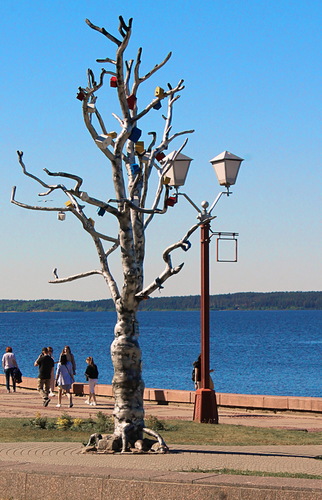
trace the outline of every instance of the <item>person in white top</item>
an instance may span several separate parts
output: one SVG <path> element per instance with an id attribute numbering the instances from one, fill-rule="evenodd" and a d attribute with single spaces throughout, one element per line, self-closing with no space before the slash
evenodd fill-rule
<path id="1" fill-rule="evenodd" d="M 10 376 L 12 380 L 12 384 L 13 392 L 16 392 L 16 382 L 13 376 L 13 372 L 15 367 L 19 367 L 18 366 L 14 353 L 12 351 L 12 347 L 8 346 L 7 348 L 6 346 L 6 351 L 2 358 L 2 367 L 3 367 L 6 379 L 6 384 L 7 392 L 10 393 Z"/>

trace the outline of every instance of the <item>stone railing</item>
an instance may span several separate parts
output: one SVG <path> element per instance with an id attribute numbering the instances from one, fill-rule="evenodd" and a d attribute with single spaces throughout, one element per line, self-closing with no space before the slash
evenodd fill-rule
<path id="1" fill-rule="evenodd" d="M 322 398 L 310 397 L 277 396 L 267 395 L 255 395 L 216 393 L 217 405 L 221 407 L 256 409 L 284 411 L 300 411 L 307 412 L 322 413 Z M 146 388 L 144 391 L 144 400 L 157 403 L 161 405 L 174 404 L 194 404 L 195 396 L 195 391 L 175 390 L 152 388 Z M 95 389 L 96 394 L 100 396 L 113 398 L 112 385 L 98 384 Z M 88 383 L 73 383 L 73 391 L 75 395 L 88 395 Z M 23 377 L 23 380 L 19 387 L 30 389 L 37 389 L 37 378 Z M 5 379 L 4 375 L 0 374 L 0 385 L 5 385 Z"/>

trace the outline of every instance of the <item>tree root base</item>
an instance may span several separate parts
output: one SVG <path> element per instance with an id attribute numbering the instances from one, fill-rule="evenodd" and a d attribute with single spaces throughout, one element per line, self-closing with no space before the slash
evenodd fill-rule
<path id="1" fill-rule="evenodd" d="M 91 435 L 87 444 L 82 452 L 82 453 L 101 454 L 164 454 L 169 452 L 169 449 L 162 439 L 162 442 L 146 438 L 137 440 L 135 443 L 129 443 L 125 450 L 124 447 L 124 443 L 121 437 L 114 435 L 102 435 L 97 433 Z"/>

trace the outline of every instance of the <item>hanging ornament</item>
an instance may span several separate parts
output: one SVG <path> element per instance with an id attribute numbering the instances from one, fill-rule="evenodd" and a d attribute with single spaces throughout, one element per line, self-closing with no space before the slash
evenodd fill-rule
<path id="1" fill-rule="evenodd" d="M 112 76 L 110 79 L 110 87 L 112 87 L 116 88 L 118 86 L 117 83 L 117 78 L 116 76 Z"/>
<path id="2" fill-rule="evenodd" d="M 87 109 L 88 113 L 95 113 L 96 110 L 95 105 L 94 103 L 88 103 L 87 105 Z"/>
<path id="3" fill-rule="evenodd" d="M 85 95 L 82 89 L 80 88 L 79 87 L 79 92 L 77 93 L 76 98 L 81 101 L 83 101 L 85 97 Z"/>
<path id="4" fill-rule="evenodd" d="M 127 101 L 129 109 L 132 110 L 134 109 L 137 99 L 135 95 L 133 94 L 131 94 L 131 95 L 127 97 Z"/>
<path id="5" fill-rule="evenodd" d="M 162 99 L 166 96 L 165 95 L 164 89 L 158 86 L 157 88 L 156 86 L 155 92 L 155 96 L 161 99 Z"/>
<path id="6" fill-rule="evenodd" d="M 141 154 L 143 153 L 145 149 L 144 146 L 144 141 L 138 141 L 135 145 L 135 152 Z"/>
<path id="7" fill-rule="evenodd" d="M 153 109 L 158 110 L 162 107 L 161 103 L 159 100 L 153 107 Z"/>
<path id="8" fill-rule="evenodd" d="M 136 127 L 135 126 L 132 130 L 131 135 L 130 133 L 129 140 L 130 140 L 135 143 L 138 142 L 139 139 L 142 133 L 142 131 Z"/>
<path id="9" fill-rule="evenodd" d="M 94 140 L 100 149 L 106 149 L 112 142 L 112 138 L 108 135 L 103 134 L 99 136 Z"/>
<path id="10" fill-rule="evenodd" d="M 110 132 L 106 134 L 113 139 L 115 139 L 117 137 L 117 133 L 114 131 Z"/>
<path id="11" fill-rule="evenodd" d="M 132 175 L 135 175 L 139 173 L 140 172 L 140 168 L 138 164 L 134 163 L 136 164 L 131 164 L 130 166 Z"/>
<path id="12" fill-rule="evenodd" d="M 178 201 L 176 196 L 172 196 L 167 199 L 166 200 L 166 206 L 170 206 L 173 207 L 177 202 Z"/>
<path id="13" fill-rule="evenodd" d="M 98 215 L 100 216 L 104 216 L 105 212 L 105 209 L 103 207 L 99 207 L 97 211 Z"/>
<path id="14" fill-rule="evenodd" d="M 66 215 L 65 212 L 60 211 L 60 212 L 57 213 L 57 216 L 58 220 L 63 221 L 66 219 Z"/>
<path id="15" fill-rule="evenodd" d="M 66 206 L 67 207 L 73 206 L 73 203 L 69 200 L 64 203 Z"/>
<path id="16" fill-rule="evenodd" d="M 165 158 L 165 154 L 162 152 L 159 153 L 155 156 L 156 160 L 160 162 Z"/>
<path id="17" fill-rule="evenodd" d="M 163 177 L 163 185 L 167 185 L 169 184 L 171 180 L 170 177 L 165 177 L 167 176 Z"/>

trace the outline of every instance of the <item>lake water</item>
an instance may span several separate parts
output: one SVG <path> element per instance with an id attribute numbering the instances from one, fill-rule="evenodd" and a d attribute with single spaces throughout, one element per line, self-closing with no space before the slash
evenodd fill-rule
<path id="1" fill-rule="evenodd" d="M 261 394 L 322 397 L 322 311 L 221 311 L 211 313 L 211 368 L 216 369 L 213 375 L 216 391 L 221 392 L 247 394 Z M 93 356 L 100 372 L 99 383 L 111 384 L 113 370 L 108 349 L 113 339 L 115 314 L 110 312 L 95 313 L 0 313 L 0 353 L 4 353 L 6 345 L 12 345 L 23 375 L 36 378 L 39 370 L 32 365 L 44 345 L 51 345 L 54 349 L 54 356 L 57 361 L 63 345 L 70 345 L 77 364 L 76 381 L 84 382 L 85 360 L 86 356 Z M 192 364 L 200 352 L 200 314 L 195 311 L 173 312 L 140 312 L 138 316 L 140 323 L 140 342 L 143 360 L 143 377 L 146 387 L 193 390 L 191 378 Z"/>

